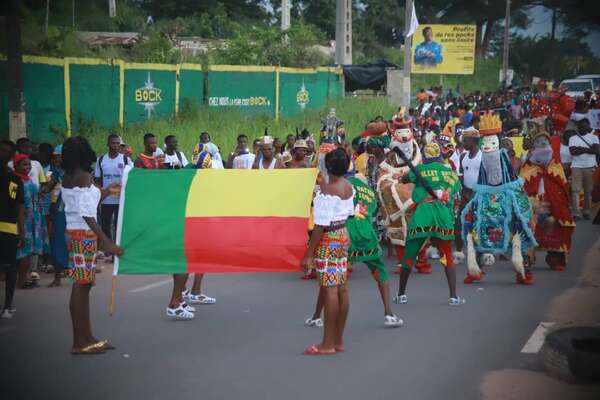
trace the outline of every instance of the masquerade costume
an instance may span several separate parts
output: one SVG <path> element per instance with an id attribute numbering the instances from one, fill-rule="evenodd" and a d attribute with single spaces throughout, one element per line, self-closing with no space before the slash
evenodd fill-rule
<path id="1" fill-rule="evenodd" d="M 460 182 L 456 173 L 450 168 L 442 163 L 441 151 L 438 143 L 432 143 L 425 146 L 423 156 L 424 163 L 415 167 L 420 176 L 419 178 L 413 171 L 408 172 L 408 180 L 415 185 L 412 194 L 412 200 L 416 206 L 414 213 L 408 224 L 405 253 L 402 262 L 402 268 L 408 269 L 416 264 L 417 255 L 429 240 L 440 252 L 442 265 L 450 268 L 454 266 L 452 254 L 452 243 L 454 239 L 454 202 L 460 187 Z M 426 185 L 432 190 L 435 196 L 430 195 Z"/>
<path id="2" fill-rule="evenodd" d="M 376 194 L 364 181 L 356 177 L 349 177 L 348 180 L 353 186 L 355 191 L 354 202 L 354 218 L 348 219 L 346 224 L 350 239 L 350 244 L 348 262 L 364 262 L 372 273 L 375 280 L 379 282 L 386 282 L 389 278 L 386 268 L 383 261 L 381 248 L 379 244 L 378 236 L 373 226 L 373 221 L 378 207 Z"/>
<path id="3" fill-rule="evenodd" d="M 401 161 L 393 151 L 388 153 L 387 157 L 379 166 L 377 173 L 376 187 L 381 207 L 383 222 L 387 237 L 395 248 L 399 264 L 404 256 L 405 245 L 408 223 L 413 215 L 415 207 L 412 197 L 414 185 L 410 183 L 403 184 L 401 180 L 409 171 L 409 167 Z M 410 129 L 406 128 L 397 129 L 393 136 L 391 144 L 392 148 L 398 147 L 412 162 L 415 166 L 421 164 L 422 160 L 421 153 Z M 431 265 L 426 262 L 424 250 L 415 266 L 420 273 L 430 273 Z"/>
<path id="4" fill-rule="evenodd" d="M 571 240 L 575 225 L 569 209 L 570 200 L 567 181 L 562 164 L 553 157 L 549 134 L 542 131 L 532 137 L 535 147 L 529 152 L 533 153 L 521 168 L 520 175 L 524 182 L 524 188 L 533 206 L 534 215 L 533 220 L 535 237 L 538 243 L 538 249 L 547 250 L 546 261 L 552 270 L 563 271 L 566 266 L 566 255 L 570 252 Z M 550 152 L 550 160 L 537 160 L 534 153 L 538 150 Z M 536 147 L 539 143 L 542 147 Z"/>
<path id="5" fill-rule="evenodd" d="M 477 262 L 476 252 L 483 253 L 482 258 L 485 264 L 490 265 L 494 262 L 494 254 L 505 254 L 511 245 L 512 251 L 512 262 L 517 272 L 517 283 L 533 284 L 533 276 L 529 270 L 525 270 L 524 259 L 530 249 L 537 245 L 531 228 L 532 210 L 529 200 L 523 189 L 523 180 L 515 176 L 506 149 L 500 149 L 498 135 L 501 131 L 501 122 L 497 115 L 488 114 L 481 117 L 480 124 L 482 159 L 478 182 L 473 189 L 472 199 L 467 203 L 461 214 L 463 240 L 467 243 L 467 257 L 468 273 L 464 283 L 471 283 L 482 278 L 481 271 Z"/>

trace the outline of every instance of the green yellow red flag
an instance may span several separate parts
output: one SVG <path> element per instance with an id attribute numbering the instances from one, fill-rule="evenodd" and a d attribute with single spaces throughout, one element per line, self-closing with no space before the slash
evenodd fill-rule
<path id="1" fill-rule="evenodd" d="M 298 271 L 306 247 L 308 221 L 313 190 L 317 173 L 315 169 L 245 170 L 184 169 L 180 170 L 151 170 L 133 169 L 127 175 L 121 196 L 121 207 L 117 232 L 117 242 L 126 251 L 115 266 L 115 274 L 151 274 L 217 272 L 269 272 Z"/>

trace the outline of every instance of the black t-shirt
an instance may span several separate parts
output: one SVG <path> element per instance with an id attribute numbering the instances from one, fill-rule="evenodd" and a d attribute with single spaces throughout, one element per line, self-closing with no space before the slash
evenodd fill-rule
<path id="1" fill-rule="evenodd" d="M 20 178 L 9 171 L 8 174 L 0 173 L 0 232 L 12 234 L 17 234 L 17 228 L 18 206 L 24 204 L 24 193 L 23 184 Z"/>

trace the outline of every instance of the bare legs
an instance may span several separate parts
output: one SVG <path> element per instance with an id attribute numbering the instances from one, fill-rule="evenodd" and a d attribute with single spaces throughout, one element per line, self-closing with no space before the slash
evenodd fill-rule
<path id="1" fill-rule="evenodd" d="M 86 347 L 94 344 L 99 341 L 92 335 L 91 328 L 89 301 L 89 295 L 91 288 L 91 284 L 85 284 L 73 283 L 69 306 L 72 321 L 73 333 L 73 351 L 80 350 Z"/>
<path id="2" fill-rule="evenodd" d="M 168 307 L 171 308 L 177 308 L 183 302 L 182 293 L 185 289 L 188 277 L 188 274 L 173 274 L 173 280 L 174 282 L 172 294 Z"/>
<path id="3" fill-rule="evenodd" d="M 202 294 L 201 286 L 204 275 L 204 273 L 196 273 L 198 274 L 194 274 L 194 278 L 193 285 L 191 290 L 191 294 L 195 295 L 199 295 Z M 185 287 L 184 285 L 184 289 L 185 291 Z"/>
<path id="4" fill-rule="evenodd" d="M 348 290 L 346 282 L 343 285 L 330 287 L 321 287 L 319 295 L 323 292 L 325 317 L 324 324 L 324 333 L 322 342 L 317 346 L 321 352 L 325 352 L 344 351 L 343 334 L 349 309 Z"/>

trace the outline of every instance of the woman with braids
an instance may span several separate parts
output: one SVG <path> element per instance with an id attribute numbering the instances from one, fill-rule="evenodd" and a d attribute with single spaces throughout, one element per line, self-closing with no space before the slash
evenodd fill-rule
<path id="1" fill-rule="evenodd" d="M 68 268 L 67 276 L 74 280 L 70 300 L 70 311 L 73 328 L 73 341 L 72 354 L 98 354 L 114 348 L 108 340 L 98 340 L 92 335 L 91 328 L 89 304 L 89 294 L 95 280 L 96 255 L 98 248 L 98 240 L 106 252 L 119 256 L 123 254 L 123 250 L 108 238 L 96 220 L 98 205 L 102 197 L 106 197 L 110 191 L 115 189 L 112 185 L 102 191 L 93 184 L 93 170 L 92 165 L 96 160 L 96 155 L 85 138 L 78 136 L 67 139 L 63 146 L 62 155 L 65 174 L 62 182 L 61 195 L 64 202 L 64 209 L 66 220 L 66 233 L 68 253 Z"/>
<path id="2" fill-rule="evenodd" d="M 350 241 L 345 221 L 354 214 L 354 191 L 352 186 L 344 177 L 350 161 L 346 151 L 340 148 L 332 151 L 325 156 L 325 162 L 328 174 L 328 179 L 320 183 L 320 188 L 314 199 L 314 221 L 315 225 L 310 237 L 309 244 L 302 262 L 302 266 L 306 272 L 315 267 L 318 274 L 319 290 L 324 292 L 324 307 L 325 311 L 324 336 L 321 343 L 307 347 L 304 352 L 305 355 L 330 355 L 344 351 L 343 334 L 349 307 L 347 283 L 347 260 Z"/>

